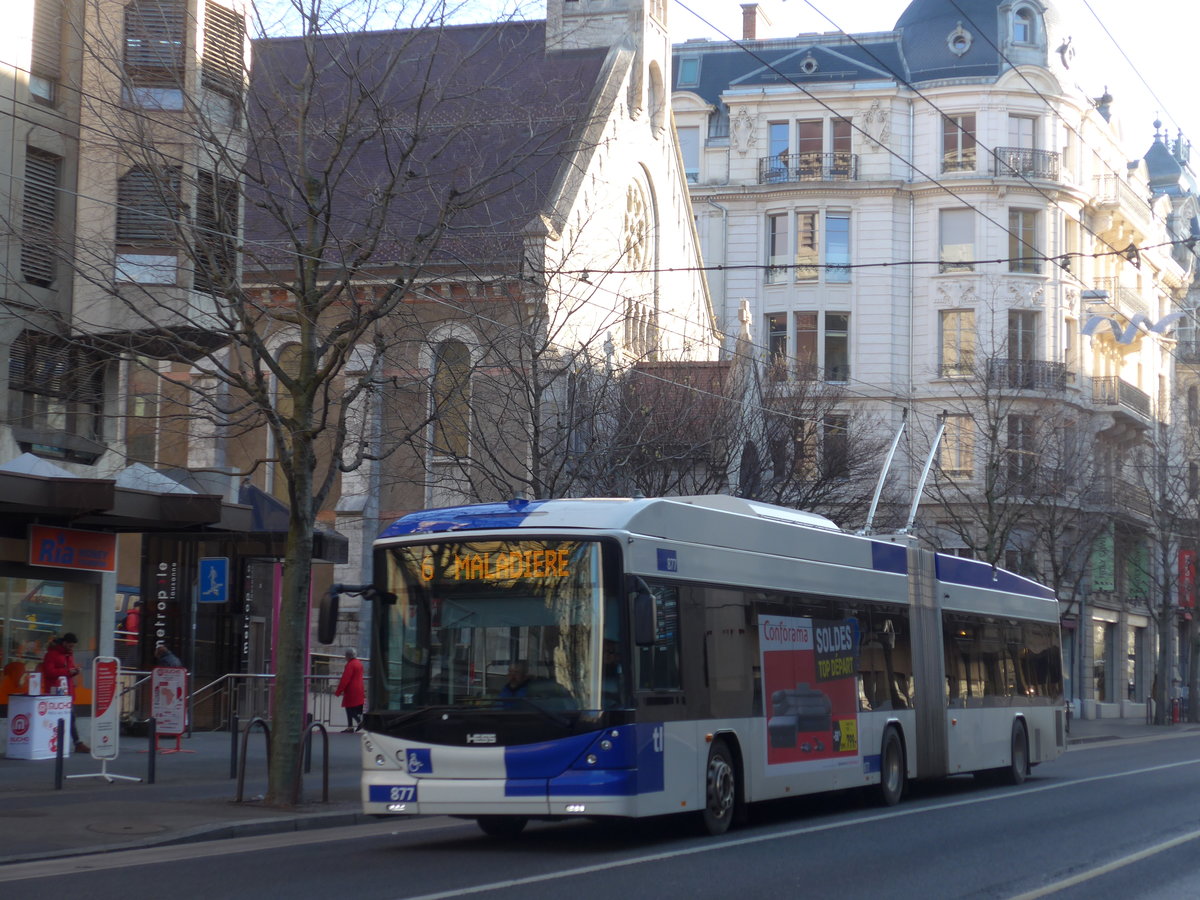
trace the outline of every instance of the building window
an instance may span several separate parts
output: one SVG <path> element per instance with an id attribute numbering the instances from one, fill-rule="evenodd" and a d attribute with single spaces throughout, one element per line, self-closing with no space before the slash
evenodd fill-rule
<path id="1" fill-rule="evenodd" d="M 1194 385 L 1187 387 L 1186 400 L 1186 413 L 1187 423 L 1189 427 L 1196 427 L 1200 422 L 1200 388 Z"/>
<path id="2" fill-rule="evenodd" d="M 687 182 L 693 185 L 699 181 L 700 155 L 700 129 L 695 126 L 677 127 L 678 139 Z"/>
<path id="3" fill-rule="evenodd" d="M 676 70 L 677 74 L 677 87 L 693 87 L 698 85 L 701 65 L 701 58 L 697 56 L 681 57 L 678 61 Z"/>
<path id="4" fill-rule="evenodd" d="M 26 154 L 25 169 L 25 180 L 22 215 L 21 269 L 23 278 L 29 283 L 48 288 L 54 281 L 56 270 L 56 247 L 59 183 L 62 160 L 58 157 L 29 147 Z"/>
<path id="5" fill-rule="evenodd" d="M 236 101 L 241 97 L 245 84 L 245 23 L 243 17 L 233 11 L 209 0 L 205 4 L 205 16 L 203 32 L 204 53 L 201 62 L 201 78 L 203 86 Z"/>
<path id="6" fill-rule="evenodd" d="M 839 479 L 849 477 L 849 468 L 848 418 L 844 415 L 831 414 L 824 417 L 822 437 L 822 475 L 828 479 Z"/>
<path id="7" fill-rule="evenodd" d="M 1023 361 L 1031 361 L 1041 358 L 1038 349 L 1038 312 L 1031 310 L 1009 310 L 1008 318 L 1007 355 L 1010 360 Z"/>
<path id="8" fill-rule="evenodd" d="M 239 228 L 238 216 L 239 198 L 237 181 L 201 169 L 197 174 L 196 231 L 194 242 L 194 286 L 196 290 L 223 296 L 232 296 L 238 282 L 236 245 Z"/>
<path id="9" fill-rule="evenodd" d="M 966 376 L 972 375 L 974 371 L 974 356 L 976 339 L 974 310 L 948 310 L 940 313 L 940 357 L 939 374 L 943 377 Z"/>
<path id="10" fill-rule="evenodd" d="M 471 388 L 471 363 L 469 348 L 462 341 L 446 340 L 437 347 L 434 365 L 431 415 L 433 420 L 433 450 L 436 455 L 463 458 L 469 454 L 469 435 Z"/>
<path id="11" fill-rule="evenodd" d="M 186 10 L 184 0 L 132 0 L 124 9 L 124 69 L 126 77 L 125 100 L 130 103 L 149 108 L 178 110 L 183 108 L 183 88 L 185 68 L 186 28 Z"/>
<path id="12" fill-rule="evenodd" d="M 139 357 L 129 362 L 127 380 L 127 413 L 125 422 L 126 434 L 126 456 L 129 463 L 139 462 L 152 467 L 158 464 L 158 436 L 163 424 L 159 417 L 159 398 L 160 376 L 154 361 Z"/>
<path id="13" fill-rule="evenodd" d="M 1013 17 L 1013 39 L 1014 43 L 1030 44 L 1035 42 L 1036 35 L 1034 14 L 1032 10 L 1023 7 L 1016 10 Z"/>
<path id="14" fill-rule="evenodd" d="M 1200 466 L 1194 461 L 1188 463 L 1187 488 L 1187 495 L 1189 499 L 1195 500 L 1200 494 Z"/>
<path id="15" fill-rule="evenodd" d="M 785 377 L 788 369 L 788 348 L 787 313 L 773 313 L 766 316 L 766 331 L 768 358 L 771 373 L 777 377 Z"/>
<path id="16" fill-rule="evenodd" d="M 74 345 L 55 335 L 25 330 L 9 348 L 9 411 L 18 444 L 24 452 L 71 461 L 93 463 L 103 448 L 58 438 L 62 435 L 82 438 L 89 442 L 100 442 L 103 437 L 103 404 L 106 367 L 103 359 L 94 351 Z"/>
<path id="17" fill-rule="evenodd" d="M 766 279 L 767 283 L 781 283 L 787 278 L 788 262 L 787 240 L 788 234 L 788 214 L 769 214 L 766 219 L 766 248 L 767 262 Z"/>
<path id="18" fill-rule="evenodd" d="M 808 311 L 794 313 L 797 375 L 800 379 L 813 380 L 822 377 L 827 382 L 847 382 L 850 376 L 849 339 L 850 314 L 845 312 L 825 312 Z"/>
<path id="19" fill-rule="evenodd" d="M 1034 418 L 1028 415 L 1012 414 L 1007 417 L 1007 449 L 1008 475 L 1011 487 L 1026 490 L 1031 487 L 1031 481 L 1036 474 L 1035 427 Z"/>
<path id="20" fill-rule="evenodd" d="M 1039 249 L 1038 219 L 1040 214 L 1034 210 L 1020 209 L 1010 209 L 1008 228 L 1008 264 L 1010 272 L 1015 272 L 1036 274 L 1041 272 L 1041 253 Z"/>
<path id="21" fill-rule="evenodd" d="M 943 115 L 942 158 L 942 172 L 965 171 L 973 171 L 976 166 L 976 117 L 974 113 Z"/>
<path id="22" fill-rule="evenodd" d="M 971 478 L 973 474 L 974 460 L 974 426 L 972 418 L 967 415 L 947 415 L 944 419 L 944 429 L 938 451 L 939 466 L 946 476 L 952 478 Z"/>
<path id="23" fill-rule="evenodd" d="M 796 229 L 795 280 L 800 281 L 814 281 L 818 279 L 819 245 L 818 212 L 796 212 Z"/>
<path id="24" fill-rule="evenodd" d="M 52 105 L 57 99 L 57 86 L 61 76 L 61 54 L 62 0 L 35 0 L 29 84 L 31 93 L 36 100 Z"/>
<path id="25" fill-rule="evenodd" d="M 826 228 L 825 239 L 825 281 L 835 283 L 842 283 L 850 281 L 850 213 L 827 213 L 825 219 Z"/>
<path id="26" fill-rule="evenodd" d="M 181 210 L 181 173 L 177 167 L 134 167 L 118 180 L 116 230 L 118 280 L 146 284 L 176 284 L 176 245 L 178 221 Z"/>
<path id="27" fill-rule="evenodd" d="M 939 218 L 940 246 L 939 272 L 961 272 L 974 270 L 974 211 L 970 209 L 940 209 Z"/>
<path id="28" fill-rule="evenodd" d="M 1009 146 L 1015 148 L 1026 150 L 1038 149 L 1037 130 L 1037 121 L 1036 117 L 1009 115 Z"/>

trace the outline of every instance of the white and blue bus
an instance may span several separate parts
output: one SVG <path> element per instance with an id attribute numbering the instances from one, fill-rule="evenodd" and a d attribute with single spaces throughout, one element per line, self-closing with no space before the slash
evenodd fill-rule
<path id="1" fill-rule="evenodd" d="M 860 786 L 888 805 L 899 802 L 908 781 L 975 772 L 1021 784 L 1032 765 L 1058 757 L 1064 750 L 1064 707 L 1057 602 L 1048 588 L 990 565 L 919 549 L 910 539 L 852 536 L 820 516 L 725 496 L 642 499 L 572 499 L 485 504 L 423 511 L 396 520 L 375 543 L 374 584 L 355 589 L 374 602 L 362 793 L 365 813 L 379 815 L 442 814 L 475 818 L 488 834 L 513 836 L 532 818 L 639 817 L 691 812 L 709 833 L 722 834 L 753 802 Z M 336 611 L 336 601 L 323 609 L 325 635 Z"/>

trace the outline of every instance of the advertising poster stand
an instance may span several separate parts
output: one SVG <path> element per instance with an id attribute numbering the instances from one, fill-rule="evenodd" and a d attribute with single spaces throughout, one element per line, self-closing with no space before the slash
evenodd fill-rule
<path id="1" fill-rule="evenodd" d="M 196 751 L 183 749 L 180 745 L 180 739 L 186 730 L 187 720 L 186 710 L 187 690 L 187 669 L 183 667 L 156 667 L 152 670 L 151 683 L 152 700 L 151 705 L 151 712 L 156 724 L 156 750 L 160 753 L 191 753 Z M 175 737 L 175 744 L 173 748 L 162 749 L 157 743 L 164 737 Z"/>
<path id="2" fill-rule="evenodd" d="M 69 779 L 97 777 L 103 778 L 110 783 L 116 780 L 140 782 L 142 778 L 111 773 L 106 770 L 109 759 L 116 759 L 119 754 L 119 705 L 120 662 L 114 657 L 96 657 L 93 661 L 92 731 L 91 756 L 101 761 L 101 772 L 69 775 Z"/>

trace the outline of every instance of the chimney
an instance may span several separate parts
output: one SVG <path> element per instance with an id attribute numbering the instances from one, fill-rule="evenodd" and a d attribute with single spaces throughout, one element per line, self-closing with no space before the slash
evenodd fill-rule
<path id="1" fill-rule="evenodd" d="M 746 3 L 741 5 L 742 13 L 742 40 L 747 41 L 752 41 L 757 39 L 756 34 L 756 27 L 759 14 L 759 4 L 755 3 Z"/>

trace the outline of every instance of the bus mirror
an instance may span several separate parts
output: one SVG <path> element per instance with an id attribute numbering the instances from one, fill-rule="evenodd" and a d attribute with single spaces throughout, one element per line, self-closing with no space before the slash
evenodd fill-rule
<path id="1" fill-rule="evenodd" d="M 334 642 L 336 636 L 340 591 L 340 585 L 332 585 L 322 597 L 319 605 L 317 639 L 321 644 L 330 644 Z"/>
<path id="2" fill-rule="evenodd" d="M 656 603 L 654 595 L 645 581 L 638 576 L 627 576 L 627 592 L 632 595 L 634 640 L 637 646 L 651 646 L 655 643 L 657 627 Z"/>

